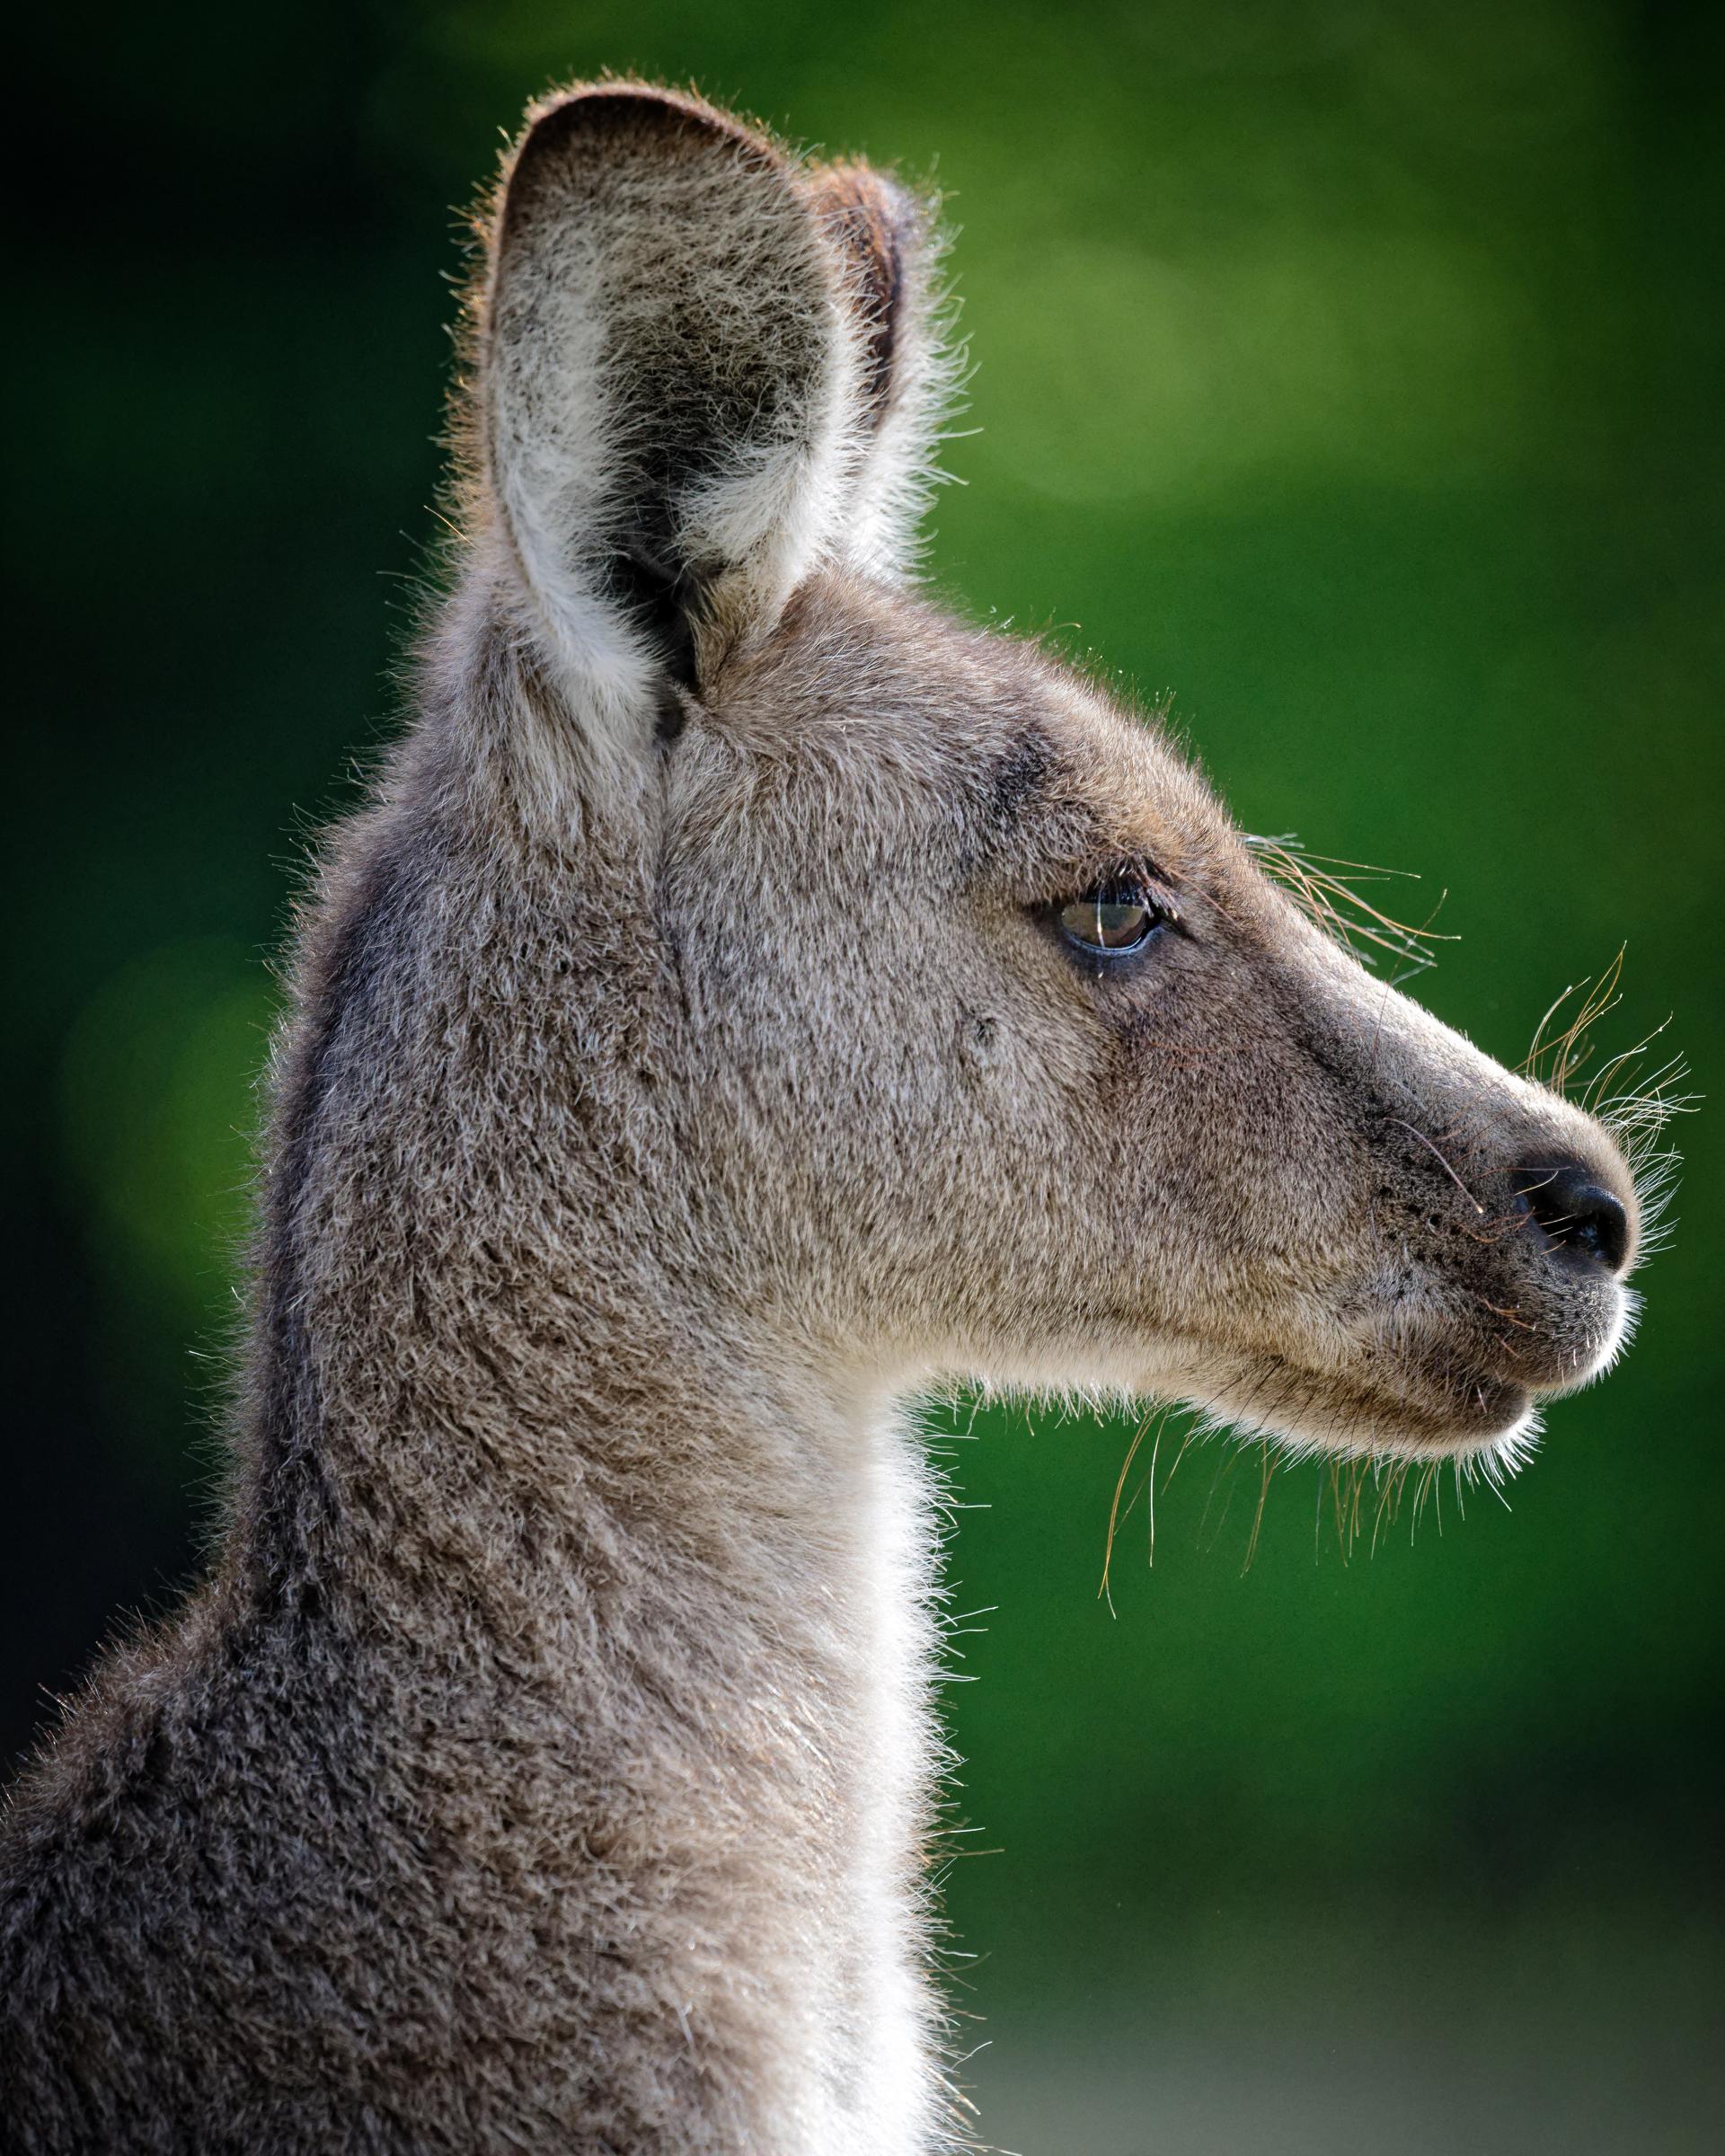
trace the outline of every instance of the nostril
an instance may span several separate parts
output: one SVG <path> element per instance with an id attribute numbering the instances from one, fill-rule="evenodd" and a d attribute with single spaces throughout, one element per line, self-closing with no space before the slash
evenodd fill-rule
<path id="1" fill-rule="evenodd" d="M 1628 1252 L 1630 1232 L 1628 1211 L 1623 1202 L 1597 1180 L 1590 1170 L 1579 1162 L 1561 1162 L 1517 1171 L 1512 1181 L 1529 1214 L 1553 1245 L 1591 1260 L 1615 1273 L 1622 1269 Z"/>

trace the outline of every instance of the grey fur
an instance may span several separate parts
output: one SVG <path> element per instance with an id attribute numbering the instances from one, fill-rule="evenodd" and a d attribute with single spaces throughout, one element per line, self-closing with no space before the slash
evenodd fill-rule
<path id="1" fill-rule="evenodd" d="M 455 588 L 425 645 L 417 714 L 365 814 L 335 835 L 301 924 L 271 1106 L 232 1497 L 210 1581 L 168 1626 L 110 1657 L 15 1796 L 0 1857 L 5 2132 L 31 2151 L 556 2152 L 899 2156 L 954 2145 L 928 1961 L 925 1845 L 941 1754 L 928 1701 L 933 1538 L 922 1464 L 898 1406 L 936 1375 L 1188 1398 L 1293 1445 L 1515 1462 L 1535 1401 L 1596 1371 L 1623 1335 L 1624 1291 L 1531 1232 L 1510 1179 L 1530 1159 L 1573 1155 L 1634 1206 L 1611 1141 L 1570 1106 L 1500 1069 L 1361 969 L 1269 881 L 1209 791 L 1156 733 L 1043 651 L 949 620 L 903 584 L 945 382 L 926 214 L 877 174 L 818 171 L 696 102 L 618 84 L 555 100 L 535 117 L 488 216 L 464 429 L 465 530 Z M 1152 863 L 1181 916 L 1145 959 L 1098 978 L 1062 947 L 1047 915 L 1123 861 Z"/>

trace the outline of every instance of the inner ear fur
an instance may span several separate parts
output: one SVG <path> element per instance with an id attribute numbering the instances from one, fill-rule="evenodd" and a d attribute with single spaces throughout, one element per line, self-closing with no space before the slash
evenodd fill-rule
<path id="1" fill-rule="evenodd" d="M 480 366 L 486 470 L 523 573 L 562 660 L 611 719 L 650 713 L 664 671 L 692 687 L 721 648 L 768 624 L 828 543 L 845 482 L 860 364 L 839 277 L 789 160 L 775 146 L 695 100 L 629 85 L 573 92 L 535 114 L 506 172 L 494 214 Z"/>
<path id="2" fill-rule="evenodd" d="M 915 507 L 898 468 L 927 447 L 907 417 L 916 400 L 916 342 L 929 316 L 913 287 L 927 255 L 926 220 L 913 198 L 863 166 L 803 167 L 771 140 L 688 95 L 618 83 L 571 91 L 537 109 L 509 161 L 486 222 L 487 269 L 476 311 L 475 459 L 535 613 L 586 723 L 620 743 L 650 737 L 668 676 L 693 689 L 731 649 L 771 629 L 796 587 L 826 559 L 894 574 L 908 557 L 907 537 L 889 528 Z"/>
<path id="3" fill-rule="evenodd" d="M 939 478 L 934 459 L 940 431 L 956 396 L 960 356 L 945 335 L 950 323 L 939 277 L 940 238 L 933 204 L 863 163 L 846 162 L 812 167 L 805 181 L 818 216 L 842 261 L 852 314 L 862 340 L 861 420 L 868 434 L 846 521 L 846 556 L 866 572 L 892 579 L 914 568 L 930 495 Z"/>

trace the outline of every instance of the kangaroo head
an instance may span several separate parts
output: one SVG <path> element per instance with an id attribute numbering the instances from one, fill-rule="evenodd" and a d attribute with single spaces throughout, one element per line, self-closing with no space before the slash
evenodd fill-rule
<path id="1" fill-rule="evenodd" d="M 468 574 L 435 645 L 428 811 L 480 823 L 500 883 L 533 900 L 492 959 L 532 1039 L 534 1173 L 583 1182 L 604 1162 L 610 1209 L 661 1279 L 775 1355 L 822 1356 L 887 1385 L 944 1373 L 1178 1398 L 1299 1445 L 1513 1458 L 1542 1401 L 1598 1372 L 1623 1337 L 1639 1216 L 1628 1170 L 1603 1129 L 1551 1092 L 1501 1068 L 1364 968 L 1270 879 L 1213 792 L 1153 723 L 1039 648 L 949 619 L 905 588 L 944 384 L 931 234 L 921 207 L 866 168 L 808 166 L 696 102 L 614 84 L 564 96 L 532 119 L 488 216 L 469 400 Z"/>

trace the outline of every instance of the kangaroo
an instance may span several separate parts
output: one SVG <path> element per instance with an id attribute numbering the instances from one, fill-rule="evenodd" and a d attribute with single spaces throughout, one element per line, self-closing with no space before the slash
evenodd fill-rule
<path id="1" fill-rule="evenodd" d="M 809 163 L 693 96 L 611 81 L 534 109 L 486 210 L 458 406 L 459 535 L 447 595 L 423 639 L 414 716 L 358 817 L 332 837 L 298 929 L 290 1009 L 276 1044 L 232 1482 L 208 1579 L 166 1627 L 111 1654 L 14 1795 L 0 1860 L 5 2134 L 24 2150 L 906 2156 L 960 2145 L 930 1961 L 936 1530 L 910 1402 L 945 1378 L 1185 1401 L 1296 1451 L 1517 1465 L 1545 1402 L 1600 1372 L 1623 1339 L 1641 1217 L 1629 1169 L 1598 1123 L 1485 1056 L 1367 970 L 1294 902 L 1157 724 L 1044 648 L 960 622 L 918 596 L 911 571 L 952 368 L 933 209 L 867 166 Z"/>

